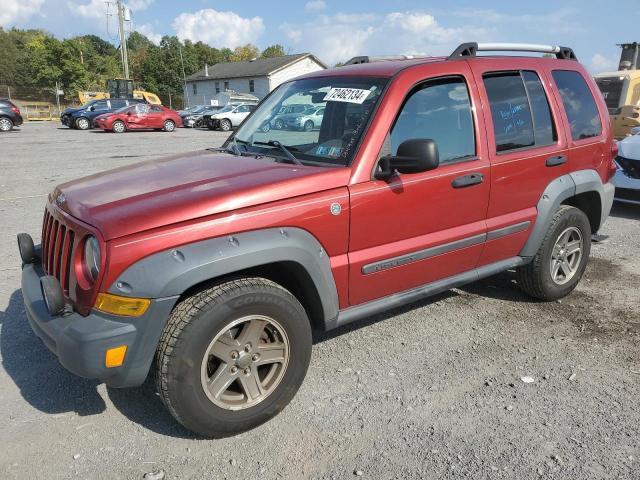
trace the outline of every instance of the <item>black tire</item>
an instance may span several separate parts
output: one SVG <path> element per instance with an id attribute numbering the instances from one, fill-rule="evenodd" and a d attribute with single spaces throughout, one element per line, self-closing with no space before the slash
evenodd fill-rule
<path id="1" fill-rule="evenodd" d="M 6 117 L 0 117 L 0 131 L 5 132 L 11 131 L 14 127 L 14 123 L 10 118 Z"/>
<path id="2" fill-rule="evenodd" d="M 225 131 L 230 131 L 232 128 L 232 124 L 230 120 L 226 119 L 222 119 L 221 121 L 220 119 L 219 126 L 220 130 Z"/>
<path id="3" fill-rule="evenodd" d="M 271 127 L 270 123 L 271 122 L 267 121 L 262 125 L 261 130 L 261 131 L 265 133 L 270 131 Z"/>
<path id="4" fill-rule="evenodd" d="M 176 125 L 174 121 L 170 120 L 166 120 L 164 123 L 163 130 L 166 132 L 171 132 L 175 131 L 176 127 Z"/>
<path id="5" fill-rule="evenodd" d="M 284 123 L 282 119 L 277 119 L 274 123 L 274 128 L 280 130 L 284 129 Z"/>
<path id="6" fill-rule="evenodd" d="M 126 127 L 125 123 L 120 120 L 117 120 L 113 122 L 112 127 L 112 131 L 115 133 L 123 133 L 126 131 Z"/>
<path id="7" fill-rule="evenodd" d="M 590 252 L 591 240 L 591 227 L 588 219 L 584 212 L 574 207 L 562 205 L 553 217 L 543 241 L 540 247 L 531 262 L 519 268 L 517 272 L 517 280 L 520 287 L 524 292 L 536 298 L 546 301 L 553 301 L 564 297 L 574 290 L 581 278 L 587 265 Z M 553 249 L 563 232 L 572 227 L 578 229 L 581 235 L 582 245 L 581 256 L 572 277 L 565 284 L 559 284 L 552 278 L 551 264 Z"/>
<path id="8" fill-rule="evenodd" d="M 206 437 L 220 438 L 240 433 L 262 424 L 284 409 L 296 393 L 304 378 L 310 361 L 312 339 L 309 320 L 303 307 L 291 293 L 276 283 L 262 278 L 242 278 L 224 282 L 204 289 L 181 301 L 174 309 L 163 332 L 156 354 L 156 384 L 159 395 L 171 414 L 186 428 Z M 266 398 L 255 405 L 239 410 L 229 410 L 214 404 L 205 391 L 201 379 L 201 370 L 206 353 L 212 341 L 238 319 L 250 315 L 265 315 L 277 320 L 285 332 L 289 343 L 288 362 L 280 381 Z"/>
<path id="9" fill-rule="evenodd" d="M 303 129 L 305 130 L 303 131 L 309 132 L 313 131 L 314 127 L 314 125 L 313 121 L 309 120 L 307 120 L 304 124 Z"/>
<path id="10" fill-rule="evenodd" d="M 76 119 L 75 124 L 76 128 L 80 130 L 87 130 L 91 128 L 91 124 L 90 120 L 85 117 L 78 117 L 80 118 Z"/>

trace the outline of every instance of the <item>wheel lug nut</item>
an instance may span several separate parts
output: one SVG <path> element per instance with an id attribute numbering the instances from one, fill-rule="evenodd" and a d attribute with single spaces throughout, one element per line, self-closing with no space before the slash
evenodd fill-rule
<path id="1" fill-rule="evenodd" d="M 245 352 L 249 352 L 251 349 L 251 348 L 250 344 L 246 344 L 244 348 Z"/>
<path id="2" fill-rule="evenodd" d="M 237 359 L 239 355 L 237 351 L 232 351 L 231 354 L 231 358 L 235 360 L 236 359 Z"/>
<path id="3" fill-rule="evenodd" d="M 231 369 L 231 373 L 234 374 L 237 372 L 238 368 L 235 366 L 234 365 Z"/>
<path id="4" fill-rule="evenodd" d="M 250 368 L 248 367 L 244 369 L 244 373 L 245 375 L 249 375 L 251 372 Z"/>
<path id="5" fill-rule="evenodd" d="M 258 354 L 254 354 L 252 357 L 252 359 L 254 362 L 259 360 L 259 358 L 260 358 Z"/>

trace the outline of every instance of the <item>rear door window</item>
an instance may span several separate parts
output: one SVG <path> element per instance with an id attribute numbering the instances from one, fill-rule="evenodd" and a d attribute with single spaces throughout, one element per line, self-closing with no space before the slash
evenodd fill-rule
<path id="1" fill-rule="evenodd" d="M 502 72 L 488 73 L 483 76 L 484 83 L 491 109 L 497 153 L 523 148 L 552 145 L 557 141 L 556 131 L 548 101 L 538 74 L 533 71 L 514 71 L 512 72 Z"/>
<path id="2" fill-rule="evenodd" d="M 573 140 L 579 140 L 599 136 L 602 132 L 602 126 L 597 105 L 593 96 L 585 80 L 580 73 L 576 71 L 560 70 L 554 70 L 552 74 L 559 91 L 570 126 Z"/>

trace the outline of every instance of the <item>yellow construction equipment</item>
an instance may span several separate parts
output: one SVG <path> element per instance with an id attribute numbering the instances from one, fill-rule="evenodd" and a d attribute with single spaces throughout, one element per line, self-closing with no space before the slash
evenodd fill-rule
<path id="1" fill-rule="evenodd" d="M 632 128 L 640 126 L 640 46 L 638 42 L 619 45 L 622 49 L 618 70 L 614 72 L 606 72 L 595 75 L 595 80 L 601 91 L 608 107 L 615 138 L 619 139 L 630 135 Z"/>
<path id="2" fill-rule="evenodd" d="M 82 91 L 78 92 L 78 98 L 81 104 L 84 104 L 91 100 L 107 98 L 132 98 L 144 100 L 151 104 L 161 104 L 160 98 L 155 94 L 144 90 L 134 89 L 133 80 L 129 79 L 117 78 L 108 80 L 106 86 L 106 92 L 94 91 Z"/>

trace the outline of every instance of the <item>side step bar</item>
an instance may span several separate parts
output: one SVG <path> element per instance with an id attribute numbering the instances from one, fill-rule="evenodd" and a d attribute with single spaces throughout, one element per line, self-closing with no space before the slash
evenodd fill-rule
<path id="1" fill-rule="evenodd" d="M 464 285 L 525 264 L 530 260 L 522 257 L 517 256 L 484 266 L 412 289 L 341 310 L 335 320 L 327 323 L 327 330 L 331 330 L 367 317 L 414 302 L 422 298 L 432 296 L 450 289 Z"/>

